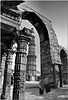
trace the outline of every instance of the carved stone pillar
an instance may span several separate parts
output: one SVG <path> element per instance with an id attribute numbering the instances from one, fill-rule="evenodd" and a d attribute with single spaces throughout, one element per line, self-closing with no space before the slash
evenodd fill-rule
<path id="1" fill-rule="evenodd" d="M 6 54 L 5 52 L 2 56 L 2 59 L 0 67 L 0 88 L 2 88 L 3 82 L 4 70 L 5 66 Z"/>
<path id="2" fill-rule="evenodd" d="M 27 45 L 30 40 L 30 37 L 26 35 L 22 35 L 18 37 L 18 46 L 16 54 L 15 66 L 14 79 L 14 83 L 13 96 L 13 100 L 23 100 L 24 99 L 25 85 L 25 80 L 26 76 L 25 78 L 26 71 L 26 67 L 27 57 Z"/>
<path id="3" fill-rule="evenodd" d="M 13 56 L 15 52 L 16 51 L 14 51 L 11 49 L 9 49 L 8 52 L 9 53 L 8 58 L 8 63 L 7 76 L 7 86 L 6 93 L 9 92 L 9 97 L 11 97 L 11 75 L 13 72 L 13 68 L 12 70 L 13 65 L 12 67 L 13 61 Z"/>
<path id="4" fill-rule="evenodd" d="M 11 78 L 12 66 L 12 58 L 14 51 L 10 49 L 7 49 L 6 52 L 6 59 L 5 63 L 4 76 L 3 84 L 3 88 L 1 96 L 2 99 L 5 99 L 6 98 L 6 94 L 7 90 L 6 92 L 7 86 L 8 84 L 10 87 L 11 83 Z"/>

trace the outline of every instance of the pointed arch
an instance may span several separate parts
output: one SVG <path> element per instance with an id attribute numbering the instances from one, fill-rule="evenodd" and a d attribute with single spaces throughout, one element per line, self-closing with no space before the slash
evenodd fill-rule
<path id="1" fill-rule="evenodd" d="M 62 64 L 62 70 L 61 68 L 62 72 L 62 76 L 63 84 L 67 84 L 67 68 L 68 64 L 67 59 L 67 55 L 66 51 L 62 48 L 60 51 L 60 56 Z"/>
<path id="2" fill-rule="evenodd" d="M 60 58 L 58 54 L 59 50 L 57 48 L 58 43 L 56 35 L 54 32 L 54 30 L 53 30 L 51 21 L 47 19 L 42 17 L 43 16 L 36 14 L 38 13 L 27 11 L 26 11 L 22 13 L 22 19 L 27 20 L 35 27 L 38 33 L 40 40 L 40 50 L 41 64 L 41 76 L 44 78 L 48 76 L 52 76 L 53 79 L 53 72 L 52 74 L 53 68 L 52 64 L 56 62 L 59 63 L 60 63 Z M 57 58 L 56 60 L 55 54 L 57 54 Z"/>

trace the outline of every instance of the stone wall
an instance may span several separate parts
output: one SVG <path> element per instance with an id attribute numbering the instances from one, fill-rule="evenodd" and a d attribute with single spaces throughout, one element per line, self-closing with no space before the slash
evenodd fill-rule
<path id="1" fill-rule="evenodd" d="M 44 20 L 43 24 L 44 23 L 47 29 L 49 37 L 50 47 L 51 57 L 53 65 L 55 63 L 61 64 L 60 56 L 59 49 L 58 44 L 59 46 L 58 41 L 58 40 L 54 30 L 52 26 L 52 23 L 46 23 Z"/>
<path id="2" fill-rule="evenodd" d="M 68 51 L 63 47 L 59 45 L 60 59 L 61 57 L 62 67 L 62 76 L 63 84 L 67 84 L 68 82 L 67 80 L 68 76 Z"/>
<path id="3" fill-rule="evenodd" d="M 44 78 L 50 75 L 51 73 L 50 74 L 51 70 L 51 65 L 52 67 L 51 61 L 50 50 L 49 43 L 48 42 L 50 41 L 44 41 L 44 42 L 40 44 L 41 50 L 41 57 L 40 55 L 41 59 L 41 73 L 43 77 Z"/>

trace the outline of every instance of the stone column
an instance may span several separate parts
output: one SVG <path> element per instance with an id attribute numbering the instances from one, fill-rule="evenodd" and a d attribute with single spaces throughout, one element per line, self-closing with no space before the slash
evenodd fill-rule
<path id="1" fill-rule="evenodd" d="M 53 78 L 54 86 L 56 89 L 56 74 L 55 69 L 55 65 L 53 65 Z"/>
<path id="2" fill-rule="evenodd" d="M 16 52 L 11 49 L 9 49 L 8 52 L 9 53 L 8 58 L 8 63 L 7 76 L 7 86 L 6 93 L 9 92 L 9 97 L 11 97 L 11 74 L 13 73 L 12 70 L 13 72 L 12 68 L 13 58 L 13 54 Z"/>
<path id="3" fill-rule="evenodd" d="M 11 49 L 7 49 L 6 52 L 6 59 L 5 63 L 4 76 L 3 84 L 3 88 L 1 96 L 2 99 L 5 99 L 6 97 L 6 93 L 7 91 L 6 92 L 7 86 L 8 84 L 10 87 L 11 83 L 11 73 L 12 67 L 11 69 L 12 65 L 12 54 L 14 53 Z"/>
<path id="4" fill-rule="evenodd" d="M 27 45 L 30 40 L 30 37 L 26 35 L 22 35 L 18 37 L 18 46 L 16 54 L 15 67 L 14 78 L 14 82 L 13 95 L 13 100 L 24 100 L 25 86 L 25 79 L 26 69 L 27 55 Z"/>
<path id="5" fill-rule="evenodd" d="M 55 88 L 57 88 L 59 84 L 60 79 L 59 72 L 59 65 L 55 63 L 53 67 L 53 74 L 54 84 Z"/>
<path id="6" fill-rule="evenodd" d="M 59 71 L 60 83 L 60 87 L 62 87 L 62 67 L 61 69 L 62 65 L 59 65 Z"/>
<path id="7" fill-rule="evenodd" d="M 5 66 L 6 54 L 5 52 L 2 56 L 2 59 L 0 67 L 0 88 L 2 88 L 3 82 L 4 70 Z"/>

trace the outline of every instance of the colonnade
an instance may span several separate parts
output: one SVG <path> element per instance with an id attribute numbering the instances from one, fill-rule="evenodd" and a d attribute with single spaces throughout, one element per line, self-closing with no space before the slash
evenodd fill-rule
<path id="1" fill-rule="evenodd" d="M 21 31 L 17 31 L 19 35 L 16 39 L 17 44 L 18 46 L 17 45 L 17 50 L 14 51 L 13 49 L 7 49 L 6 52 L 6 58 L 5 65 L 4 74 L 3 85 L 1 97 L 3 99 L 8 98 L 6 97 L 7 95 L 6 96 L 7 90 L 7 86 L 10 94 L 11 88 L 11 80 L 12 68 L 12 64 L 13 54 L 16 53 L 15 63 L 14 70 L 14 82 L 13 89 L 12 100 L 22 100 L 24 98 L 25 89 L 25 85 L 26 71 L 27 56 L 27 46 L 31 39 L 32 34 L 30 32 L 30 35 L 27 31 L 26 34 L 25 31 L 26 30 L 22 31 L 22 34 L 19 32 Z M 24 35 L 23 33 L 25 33 Z M 23 98 L 22 97 L 23 94 Z"/>

